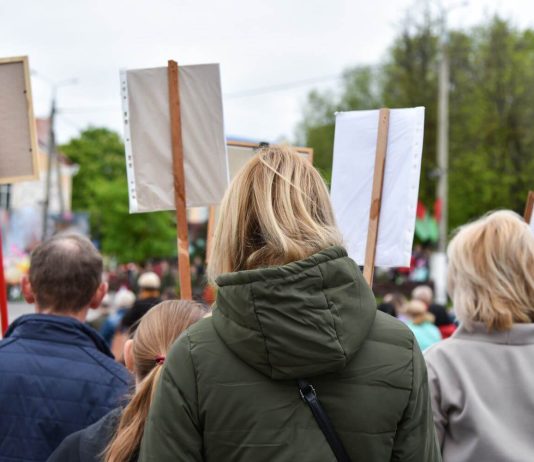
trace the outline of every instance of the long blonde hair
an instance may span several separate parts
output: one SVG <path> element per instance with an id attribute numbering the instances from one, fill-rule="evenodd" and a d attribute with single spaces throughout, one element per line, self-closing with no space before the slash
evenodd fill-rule
<path id="1" fill-rule="evenodd" d="M 516 213 L 509 211 L 498 211 L 486 215 L 472 223 L 461 227 L 450 243 L 448 249 L 449 266 L 448 271 L 448 287 L 458 318 L 468 326 L 474 321 L 483 322 L 489 330 L 505 331 L 511 329 L 514 323 L 531 323 L 534 319 L 534 236 L 528 225 Z"/>
<path id="2" fill-rule="evenodd" d="M 341 244 L 341 237 L 336 225 L 326 185 L 311 163 L 286 146 L 269 146 L 261 149 L 234 178 L 222 202 L 219 220 L 215 231 L 212 254 L 208 266 L 208 273 L 212 281 L 222 273 L 279 265 L 306 258 L 313 254 L 330 246 Z"/>
<path id="3" fill-rule="evenodd" d="M 124 409 L 116 433 L 104 453 L 106 462 L 126 462 L 131 460 L 138 451 L 150 405 L 162 370 L 161 366 L 168 351 L 178 336 L 188 327 L 200 319 L 207 313 L 207 309 L 200 304 L 192 301 L 172 300 L 163 302 L 154 307 L 143 316 L 133 338 L 134 371 L 139 382 L 136 391 L 128 405 Z"/>

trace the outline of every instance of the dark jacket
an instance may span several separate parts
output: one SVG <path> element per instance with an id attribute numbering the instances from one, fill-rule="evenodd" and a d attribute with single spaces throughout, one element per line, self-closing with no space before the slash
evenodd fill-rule
<path id="1" fill-rule="evenodd" d="M 122 318 L 120 323 L 119 328 L 122 332 L 132 329 L 132 326 L 136 326 L 140 319 L 153 307 L 161 302 L 161 299 L 158 297 L 148 297 L 150 298 L 140 299 L 136 300 L 132 307 L 126 312 Z"/>
<path id="2" fill-rule="evenodd" d="M 212 317 L 196 323 L 176 342 L 167 358 L 146 425 L 140 453 L 140 461 L 235 462 L 245 461 L 308 462 L 334 462 L 335 457 L 307 406 L 300 397 L 296 384 L 297 378 L 307 378 L 314 387 L 353 462 L 401 461 L 406 462 L 436 462 L 441 460 L 433 426 L 425 364 L 413 335 L 408 328 L 391 316 L 377 311 L 375 301 L 357 266 L 341 247 L 332 247 L 304 260 L 281 266 L 222 275 L 218 280 L 217 304 Z"/>
<path id="3" fill-rule="evenodd" d="M 126 369 L 114 361 L 113 357 L 103 339 L 91 328 L 72 318 L 52 315 L 36 314 L 19 317 L 10 327 L 0 345 L 0 461 L 44 461 L 66 436 L 95 422 L 117 406 L 128 391 L 130 376 Z"/>
<path id="4" fill-rule="evenodd" d="M 97 422 L 86 428 L 68 436 L 53 453 L 50 457 L 47 462 L 99 462 L 103 461 L 103 455 L 106 448 L 114 435 L 119 424 L 122 408 L 119 407 L 107 414 Z"/>

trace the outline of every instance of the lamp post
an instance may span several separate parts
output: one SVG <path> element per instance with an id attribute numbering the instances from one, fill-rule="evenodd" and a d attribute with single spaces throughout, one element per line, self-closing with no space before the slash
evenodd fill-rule
<path id="1" fill-rule="evenodd" d="M 58 82 L 53 82 L 46 78 L 41 74 L 34 71 L 32 73 L 50 85 L 52 93 L 51 108 L 49 117 L 48 138 L 47 153 L 48 151 L 47 168 L 47 173 L 45 187 L 45 197 L 43 205 L 42 226 L 42 240 L 46 239 L 48 235 L 48 217 L 50 202 L 51 181 L 52 173 L 52 166 L 55 162 L 56 177 L 58 192 L 58 197 L 60 212 L 62 215 L 64 211 L 64 204 L 63 189 L 61 179 L 59 156 L 56 149 L 55 132 L 55 118 L 57 111 L 57 92 L 58 88 L 77 83 L 77 79 L 69 79 Z"/>

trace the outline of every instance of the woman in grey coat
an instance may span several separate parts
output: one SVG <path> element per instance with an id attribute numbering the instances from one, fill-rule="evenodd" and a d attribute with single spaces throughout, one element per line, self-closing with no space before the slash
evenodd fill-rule
<path id="1" fill-rule="evenodd" d="M 487 462 L 529 462 L 534 460 L 534 250 L 534 236 L 526 223 L 514 212 L 500 211 L 488 215 L 460 229 L 448 247 L 449 269 L 448 280 L 449 292 L 461 325 L 451 338 L 432 346 L 425 352 L 436 428 L 444 462 L 482 461 Z"/>

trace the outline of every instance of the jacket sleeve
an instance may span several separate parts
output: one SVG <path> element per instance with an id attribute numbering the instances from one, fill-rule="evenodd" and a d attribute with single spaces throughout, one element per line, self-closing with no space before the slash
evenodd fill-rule
<path id="1" fill-rule="evenodd" d="M 412 349 L 412 363 L 413 367 L 412 382 L 412 387 L 408 403 L 397 429 L 391 458 L 391 462 L 441 462 L 441 456 L 435 433 L 428 387 L 426 366 L 422 355 L 417 343 L 414 338 Z"/>
<path id="2" fill-rule="evenodd" d="M 186 332 L 175 344 L 167 357 L 160 381 L 154 397 L 146 424 L 140 450 L 139 461 L 146 462 L 202 462 L 202 433 L 199 422 L 196 377 L 190 349 L 190 342 Z"/>

